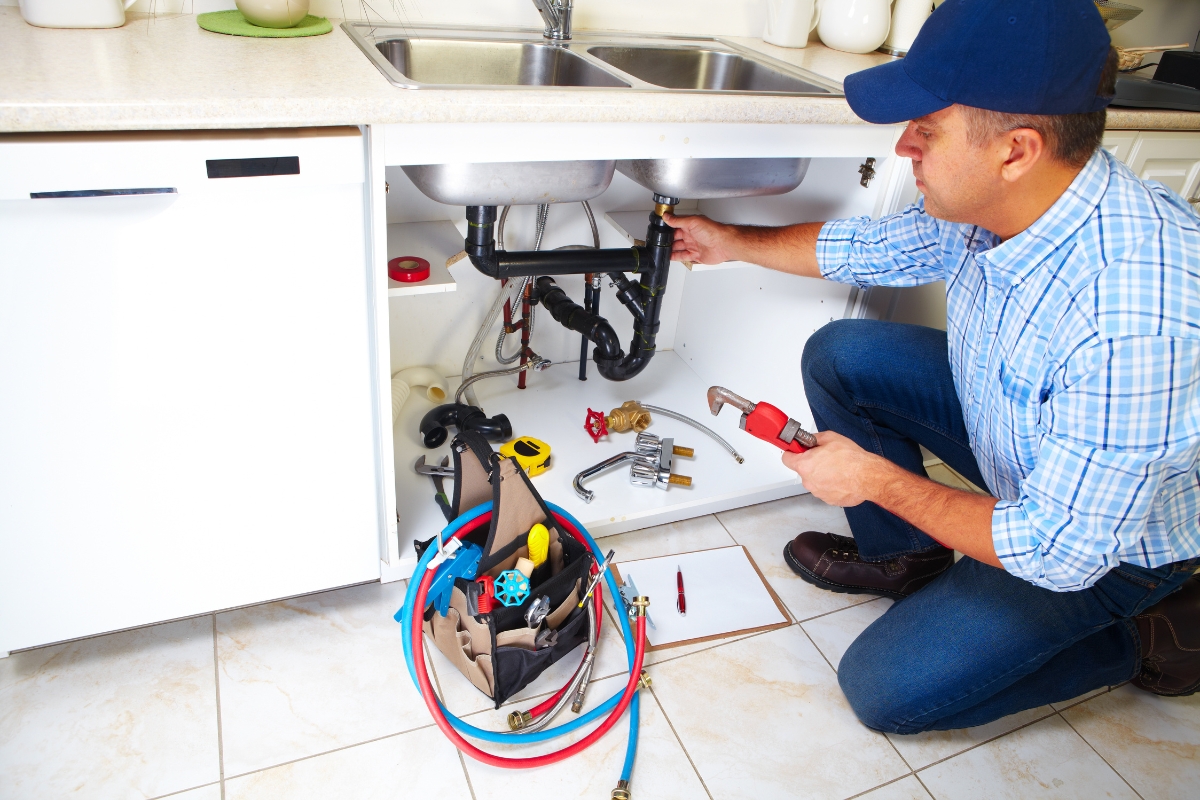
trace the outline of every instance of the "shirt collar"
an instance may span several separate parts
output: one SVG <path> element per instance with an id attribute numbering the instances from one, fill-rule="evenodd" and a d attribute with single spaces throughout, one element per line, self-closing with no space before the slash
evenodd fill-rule
<path id="1" fill-rule="evenodd" d="M 1079 230 L 1099 204 L 1108 186 L 1111 169 L 1110 156 L 1102 147 L 1092 156 L 1066 190 L 1050 208 L 1029 227 L 1017 235 L 987 251 L 983 256 L 1005 276 L 1015 283 L 1024 279 Z"/>

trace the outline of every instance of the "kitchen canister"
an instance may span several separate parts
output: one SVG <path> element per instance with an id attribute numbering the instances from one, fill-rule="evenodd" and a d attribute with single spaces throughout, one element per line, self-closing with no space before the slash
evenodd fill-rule
<path id="1" fill-rule="evenodd" d="M 808 42 L 810 32 L 818 26 L 820 12 L 817 0 L 767 0 L 767 13 L 763 39 L 767 43 L 790 48 L 805 48 Z"/>
<path id="2" fill-rule="evenodd" d="M 893 0 L 893 11 L 890 32 L 879 50 L 891 55 L 902 56 L 906 54 L 926 20 L 933 11 L 933 0 Z"/>
<path id="3" fill-rule="evenodd" d="M 28 24 L 40 27 L 55 28 L 110 28 L 121 27 L 126 22 L 125 11 L 137 0 L 19 0 L 20 13 Z"/>
<path id="4" fill-rule="evenodd" d="M 891 8 L 889 0 L 820 0 L 820 17 L 817 30 L 822 42 L 830 48 L 852 53 L 868 53 L 880 47 L 888 35 L 891 23 Z"/>

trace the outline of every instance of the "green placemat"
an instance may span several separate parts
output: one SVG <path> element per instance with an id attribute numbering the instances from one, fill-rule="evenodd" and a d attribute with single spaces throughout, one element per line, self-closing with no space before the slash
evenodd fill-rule
<path id="1" fill-rule="evenodd" d="M 283 38 L 313 36 L 328 33 L 332 30 L 332 25 L 327 18 L 308 15 L 295 26 L 288 28 L 270 28 L 253 25 L 247 21 L 241 11 L 232 10 L 204 13 L 195 18 L 201 28 L 217 33 L 242 36 L 274 38 Z"/>

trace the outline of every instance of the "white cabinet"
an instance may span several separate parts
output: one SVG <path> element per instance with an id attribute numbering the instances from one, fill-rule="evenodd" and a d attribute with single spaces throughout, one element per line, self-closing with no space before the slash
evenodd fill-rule
<path id="1" fill-rule="evenodd" d="M 382 517 L 370 280 L 365 249 L 363 139 L 357 127 L 332 131 L 0 137 L 0 492 L 0 652 L 377 578 Z"/>
<path id="2" fill-rule="evenodd" d="M 1200 133 L 1194 132 L 1159 131 L 1139 133 L 1131 148 L 1126 162 L 1139 177 L 1149 180 L 1159 181 L 1192 203 L 1198 202 L 1197 191 L 1200 186 Z"/>

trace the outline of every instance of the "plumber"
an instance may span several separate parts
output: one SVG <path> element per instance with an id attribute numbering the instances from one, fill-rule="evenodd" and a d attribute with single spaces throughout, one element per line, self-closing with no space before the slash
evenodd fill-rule
<path id="1" fill-rule="evenodd" d="M 1158 183 L 1142 181 L 1099 146 L 1117 69 L 1109 36 L 1091 0 L 959 0 L 943 3 L 927 21 L 906 58 L 847 76 L 844 93 L 852 109 L 868 123 L 908 123 L 895 152 L 911 161 L 921 199 L 896 215 L 774 227 L 724 226 L 701 216 L 675 216 L 674 258 L 707 264 L 733 260 L 861 286 L 910 286 L 945 280 L 948 330 L 852 318 L 828 324 L 807 340 L 802 361 L 805 391 L 819 431 L 817 448 L 782 458 L 817 498 L 844 508 L 853 537 L 804 531 L 784 547 L 784 560 L 802 579 L 829 591 L 885 595 L 898 601 L 856 639 L 839 664 L 839 683 L 860 720 L 873 729 L 904 734 L 974 726 L 1126 681 L 1159 695 L 1188 695 L 1200 683 L 1200 437 L 1200 222 L 1186 202 Z M 924 477 L 922 444 L 986 494 L 949 488 Z"/>

